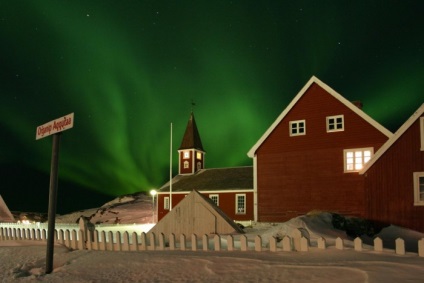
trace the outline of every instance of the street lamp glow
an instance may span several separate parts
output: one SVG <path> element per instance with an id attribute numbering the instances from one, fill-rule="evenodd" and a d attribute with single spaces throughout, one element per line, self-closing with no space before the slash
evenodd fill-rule
<path id="1" fill-rule="evenodd" d="M 157 193 L 157 191 L 153 189 L 150 191 L 150 193 L 152 196 L 153 198 Z"/>

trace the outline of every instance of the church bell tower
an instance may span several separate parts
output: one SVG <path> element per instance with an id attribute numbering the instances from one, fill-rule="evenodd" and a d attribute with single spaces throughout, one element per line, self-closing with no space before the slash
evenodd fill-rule
<path id="1" fill-rule="evenodd" d="M 204 159 L 205 153 L 200 137 L 195 120 L 193 112 L 191 112 L 190 116 L 183 138 L 181 145 L 178 150 L 179 160 L 179 174 L 182 175 L 194 174 L 199 170 L 204 168 Z"/>

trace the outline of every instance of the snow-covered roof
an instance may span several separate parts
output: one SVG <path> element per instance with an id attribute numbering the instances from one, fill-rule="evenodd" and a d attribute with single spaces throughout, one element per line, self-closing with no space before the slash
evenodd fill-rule
<path id="1" fill-rule="evenodd" d="M 210 169 L 201 169 L 194 174 L 186 175 L 178 175 L 174 177 L 172 181 L 173 183 L 172 188 L 173 192 L 186 192 L 196 190 L 203 192 L 206 191 L 223 191 L 246 190 L 253 190 L 253 166 L 246 166 L 244 167 L 214 168 Z M 165 193 L 169 192 L 169 181 L 159 189 L 158 193 Z"/>
<path id="2" fill-rule="evenodd" d="M 363 174 L 367 172 L 367 171 L 385 152 L 402 136 L 411 126 L 424 112 L 424 102 L 408 120 L 404 123 L 388 141 L 377 151 L 370 161 L 366 163 L 366 164 L 363 168 L 359 173 L 359 174 Z"/>
<path id="3" fill-rule="evenodd" d="M 263 135 L 257 142 L 249 151 L 247 155 L 252 158 L 253 158 L 257 150 L 273 131 L 307 91 L 313 83 L 317 84 L 331 95 L 342 103 L 351 110 L 373 126 L 385 135 L 390 138 L 393 134 L 388 130 L 356 106 L 323 82 L 313 75 L 311 78 L 290 103 L 267 130 Z"/>

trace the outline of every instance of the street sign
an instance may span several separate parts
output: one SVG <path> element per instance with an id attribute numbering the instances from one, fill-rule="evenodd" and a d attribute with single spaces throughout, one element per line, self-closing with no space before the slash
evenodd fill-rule
<path id="1" fill-rule="evenodd" d="M 74 113 L 72 113 L 67 115 L 49 122 L 37 127 L 36 132 L 36 140 L 49 136 L 53 134 L 67 130 L 73 127 L 74 117 Z"/>
<path id="2" fill-rule="evenodd" d="M 36 140 L 52 135 L 53 135 L 52 154 L 51 164 L 50 183 L 49 197 L 47 242 L 46 257 L 46 274 L 50 274 L 53 270 L 54 246 L 54 241 L 55 221 L 57 202 L 58 173 L 59 152 L 59 148 L 61 132 L 73 127 L 74 113 L 72 113 L 37 127 L 36 132 Z"/>

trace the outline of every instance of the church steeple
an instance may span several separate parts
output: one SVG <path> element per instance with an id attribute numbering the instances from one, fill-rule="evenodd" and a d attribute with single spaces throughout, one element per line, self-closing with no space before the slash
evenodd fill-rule
<path id="1" fill-rule="evenodd" d="M 181 144 L 178 150 L 179 156 L 179 174 L 193 174 L 199 170 L 204 168 L 204 156 L 205 154 L 197 126 L 195 120 L 193 112 L 191 112 Z"/>

